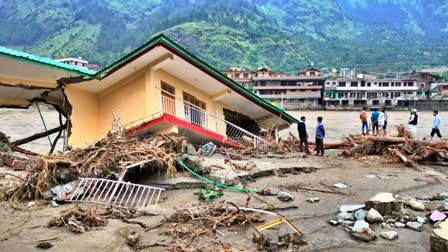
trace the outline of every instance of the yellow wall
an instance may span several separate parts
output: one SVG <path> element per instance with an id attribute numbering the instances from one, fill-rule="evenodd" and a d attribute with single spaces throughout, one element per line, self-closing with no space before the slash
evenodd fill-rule
<path id="1" fill-rule="evenodd" d="M 73 85 L 68 85 L 65 89 L 66 96 L 69 102 L 72 106 L 72 113 L 70 118 L 71 124 L 71 135 L 68 144 L 74 147 L 80 147 L 88 145 L 95 142 L 99 137 L 97 128 L 98 108 L 98 100 L 96 95 L 91 93 L 87 91 L 82 90 Z"/>
<path id="2" fill-rule="evenodd" d="M 9 84 L 13 85 L 20 84 L 29 85 L 38 87 L 55 88 L 58 86 L 56 82 L 52 83 L 46 82 L 37 81 L 33 80 L 23 79 L 12 78 L 3 76 L 0 76 L 0 82 L 4 84 Z"/>
<path id="3" fill-rule="evenodd" d="M 101 135 L 105 135 L 108 131 L 112 129 L 113 117 L 113 112 L 116 112 L 120 119 L 120 124 L 123 126 L 146 115 L 145 104 L 146 104 L 145 93 L 145 77 L 144 73 L 133 75 L 123 80 L 99 94 L 98 105 L 99 103 L 98 116 L 98 130 L 97 134 Z"/>

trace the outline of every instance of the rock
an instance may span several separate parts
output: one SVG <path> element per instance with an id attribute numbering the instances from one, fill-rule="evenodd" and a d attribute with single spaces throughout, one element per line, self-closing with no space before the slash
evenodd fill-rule
<path id="1" fill-rule="evenodd" d="M 363 220 L 359 220 L 357 221 L 356 221 L 352 229 L 354 233 L 355 232 L 359 232 L 363 229 L 369 228 L 369 224 L 365 221 Z"/>
<path id="2" fill-rule="evenodd" d="M 443 209 L 445 201 L 439 200 L 432 200 L 434 201 L 425 202 L 424 204 L 426 209 L 432 210 L 436 210 Z"/>
<path id="3" fill-rule="evenodd" d="M 403 228 L 407 226 L 403 223 L 401 222 L 396 222 L 395 225 L 395 227 L 399 228 Z"/>
<path id="4" fill-rule="evenodd" d="M 372 198 L 368 200 L 371 201 L 384 203 L 388 202 L 392 202 L 396 200 L 393 195 L 392 193 L 384 192 L 382 193 L 377 194 Z"/>
<path id="5" fill-rule="evenodd" d="M 407 222 L 406 225 L 406 227 L 412 230 L 420 232 L 422 228 L 422 224 L 418 222 Z"/>
<path id="6" fill-rule="evenodd" d="M 31 201 L 28 203 L 28 207 L 32 207 L 36 205 L 36 202 L 35 201 Z"/>
<path id="7" fill-rule="evenodd" d="M 367 214 L 367 221 L 370 222 L 381 222 L 383 221 L 383 217 L 378 211 L 373 208 L 371 208 Z"/>
<path id="8" fill-rule="evenodd" d="M 366 212 L 364 210 L 360 209 L 356 211 L 354 215 L 357 221 L 358 220 L 364 220 L 366 216 Z"/>
<path id="9" fill-rule="evenodd" d="M 437 221 L 441 221 L 446 219 L 447 215 L 441 212 L 436 210 L 435 212 L 434 210 L 430 216 L 430 219 L 435 222 Z"/>
<path id="10" fill-rule="evenodd" d="M 384 232 L 381 232 L 379 235 L 383 238 L 389 240 L 393 240 L 397 238 L 398 238 L 398 233 L 395 231 L 388 231 Z"/>
<path id="11" fill-rule="evenodd" d="M 330 224 L 334 226 L 340 225 L 338 224 L 340 223 L 336 220 L 330 220 L 329 223 Z"/>
<path id="12" fill-rule="evenodd" d="M 425 209 L 425 205 L 423 203 L 413 200 L 409 201 L 406 203 L 413 209 L 417 211 L 424 211 Z"/>
<path id="13" fill-rule="evenodd" d="M 342 183 L 337 183 L 332 186 L 339 189 L 346 189 L 347 187 L 348 186 Z"/>
<path id="14" fill-rule="evenodd" d="M 277 198 L 282 201 L 284 202 L 293 201 L 294 199 L 294 197 L 290 194 L 286 192 L 280 192 L 277 194 Z"/>
<path id="15" fill-rule="evenodd" d="M 352 212 L 365 207 L 365 205 L 344 205 L 340 206 L 340 212 Z"/>
<path id="16" fill-rule="evenodd" d="M 426 222 L 426 218 L 419 216 L 418 215 L 416 219 L 417 221 L 418 222 L 422 224 L 424 224 Z"/>
<path id="17" fill-rule="evenodd" d="M 41 242 L 37 244 L 36 247 L 36 248 L 43 249 L 49 249 L 53 247 L 53 244 L 52 244 L 48 242 Z"/>
<path id="18" fill-rule="evenodd" d="M 139 235 L 137 231 L 133 230 L 129 230 L 127 235 L 126 240 L 127 244 L 131 246 L 135 246 L 138 242 L 139 238 Z"/>
<path id="19" fill-rule="evenodd" d="M 444 201 L 443 208 L 442 210 L 448 211 L 448 202 L 446 201 Z"/>
<path id="20" fill-rule="evenodd" d="M 352 213 L 346 212 L 342 212 L 340 213 L 339 213 L 337 217 L 338 219 L 347 220 L 354 220 L 354 215 Z"/>
<path id="21" fill-rule="evenodd" d="M 319 202 L 320 200 L 320 198 L 316 197 L 312 198 L 307 198 L 306 200 L 307 202 L 312 203 Z"/>
<path id="22" fill-rule="evenodd" d="M 381 228 L 385 229 L 387 225 L 384 221 L 382 224 L 381 222 Z"/>
<path id="23" fill-rule="evenodd" d="M 376 239 L 377 237 L 377 236 L 376 232 L 375 232 L 369 228 L 366 228 L 359 232 L 352 232 L 351 235 L 357 239 L 365 242 L 369 242 Z"/>

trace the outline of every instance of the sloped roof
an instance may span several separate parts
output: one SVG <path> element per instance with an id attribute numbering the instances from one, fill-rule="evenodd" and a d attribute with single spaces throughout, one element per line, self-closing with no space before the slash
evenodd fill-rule
<path id="1" fill-rule="evenodd" d="M 46 66 L 73 73 L 77 73 L 82 75 L 100 80 L 106 78 L 110 75 L 130 62 L 136 59 L 157 46 L 162 46 L 167 49 L 186 60 L 203 71 L 207 73 L 241 95 L 274 114 L 276 114 L 291 123 L 298 123 L 297 119 L 287 113 L 281 108 L 275 106 L 242 86 L 189 52 L 162 34 L 156 36 L 120 59 L 104 68 L 96 73 L 86 69 L 59 62 L 58 61 L 29 54 L 2 47 L 0 47 L 0 56 L 11 57 L 23 61 Z"/>

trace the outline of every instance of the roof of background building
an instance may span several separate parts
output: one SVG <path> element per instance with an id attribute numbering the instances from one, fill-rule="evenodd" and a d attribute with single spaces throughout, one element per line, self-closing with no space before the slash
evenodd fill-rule
<path id="1" fill-rule="evenodd" d="M 18 51 L 3 47 L 0 46 L 0 55 L 11 58 L 27 62 L 29 62 L 45 66 L 62 70 L 67 71 L 73 73 L 84 75 L 93 75 L 93 72 L 85 68 L 75 66 L 60 62 L 56 60 L 48 58 L 38 56 Z"/>

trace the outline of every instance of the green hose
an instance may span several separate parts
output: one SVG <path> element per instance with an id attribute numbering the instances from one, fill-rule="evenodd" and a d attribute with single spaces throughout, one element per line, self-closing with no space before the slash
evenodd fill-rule
<path id="1" fill-rule="evenodd" d="M 243 192 L 251 192 L 255 193 L 258 191 L 255 189 L 251 189 L 251 190 L 239 187 L 232 186 L 220 183 L 209 179 L 202 176 L 198 174 L 187 166 L 180 158 L 177 158 L 177 162 L 184 168 L 191 173 L 197 177 L 207 182 L 220 187 L 232 190 Z"/>

